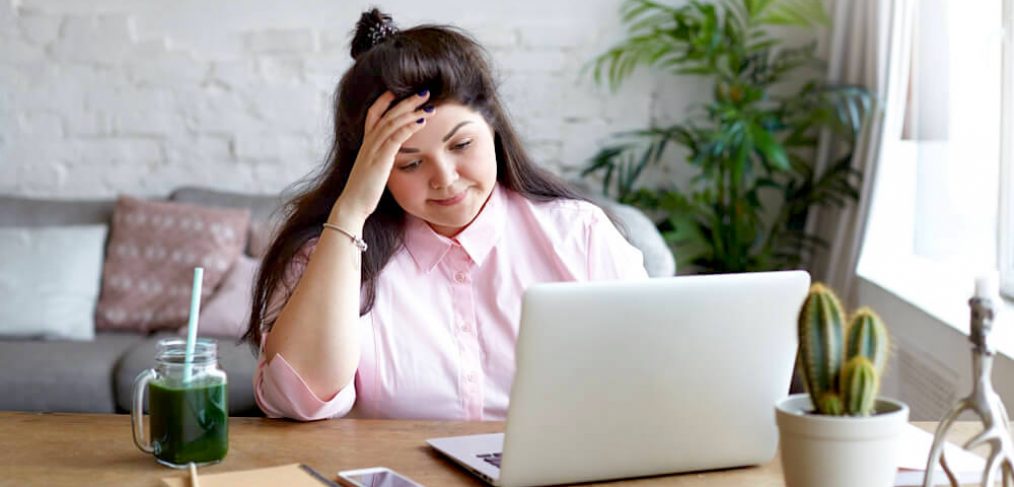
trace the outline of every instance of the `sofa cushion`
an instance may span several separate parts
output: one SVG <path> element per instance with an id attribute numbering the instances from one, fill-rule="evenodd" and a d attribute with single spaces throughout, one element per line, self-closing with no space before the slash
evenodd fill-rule
<path id="1" fill-rule="evenodd" d="M 658 231 L 655 225 L 639 210 L 633 207 L 607 200 L 599 200 L 595 202 L 600 206 L 609 210 L 617 220 L 617 225 L 630 244 L 639 249 L 642 253 L 646 270 L 650 277 L 662 277 L 673 276 L 677 270 L 672 252 Z"/>
<path id="2" fill-rule="evenodd" d="M 0 227 L 0 283 L 0 336 L 33 338 L 91 340 L 94 335 L 94 312 L 98 296 L 107 229 L 106 225 L 68 225 L 41 227 Z"/>
<path id="3" fill-rule="evenodd" d="M 183 187 L 174 191 L 168 198 L 172 201 L 218 207 L 250 209 L 251 215 L 250 233 L 246 253 L 254 257 L 262 257 L 270 244 L 272 233 L 281 216 L 281 210 L 284 200 L 281 194 L 260 195 L 230 192 L 197 187 Z"/>
<path id="4" fill-rule="evenodd" d="M 136 334 L 100 333 L 90 342 L 18 340 L 0 340 L 0 396 L 0 410 L 109 413 L 115 412 L 116 396 L 114 377 L 117 362 L 131 346 L 141 342 L 142 337 Z"/>
<path id="5" fill-rule="evenodd" d="M 114 214 L 103 273 L 101 295 L 96 313 L 97 329 L 146 331 L 178 327 L 187 322 L 194 267 L 204 267 L 202 297 L 205 301 L 216 289 L 245 246 L 250 212 L 246 210 L 211 208 L 181 203 L 148 201 L 124 196 L 119 198 Z"/>
<path id="6" fill-rule="evenodd" d="M 217 338 L 219 367 L 227 373 L 229 415 L 234 416 L 258 416 L 262 415 L 254 400 L 252 383 L 257 360 L 252 348 L 245 342 L 239 343 L 236 339 Z M 131 406 L 131 390 L 134 380 L 141 371 L 155 366 L 155 353 L 158 340 L 165 338 L 180 338 L 172 333 L 159 333 L 143 340 L 129 351 L 120 362 L 115 373 L 116 391 L 116 402 L 120 411 L 127 412 Z"/>
<path id="7" fill-rule="evenodd" d="M 240 339 L 247 331 L 252 301 L 253 287 L 260 261 L 252 257 L 242 255 L 236 261 L 215 293 L 201 309 L 198 327 L 198 336 Z M 188 332 L 188 326 L 181 326 L 178 331 L 179 335 L 186 336 Z"/>

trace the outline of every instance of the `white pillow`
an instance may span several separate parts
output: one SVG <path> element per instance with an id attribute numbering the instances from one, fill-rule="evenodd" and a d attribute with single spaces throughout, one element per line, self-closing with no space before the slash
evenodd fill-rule
<path id="1" fill-rule="evenodd" d="M 84 340 L 93 340 L 95 331 L 94 313 L 99 294 L 105 242 L 108 229 L 106 225 L 83 225 L 51 227 L 0 227 L 0 336 L 9 337 Z"/>

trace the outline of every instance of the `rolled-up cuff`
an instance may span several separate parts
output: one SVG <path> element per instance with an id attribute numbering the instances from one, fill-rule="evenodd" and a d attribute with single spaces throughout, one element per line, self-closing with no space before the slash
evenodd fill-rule
<path id="1" fill-rule="evenodd" d="M 302 421 L 308 421 L 339 417 L 347 415 L 356 401 L 355 378 L 345 385 L 330 399 L 322 400 L 313 393 L 302 378 L 280 354 L 276 354 L 268 364 L 261 358 L 254 379 L 254 389 L 256 402 L 268 417 L 284 417 Z"/>

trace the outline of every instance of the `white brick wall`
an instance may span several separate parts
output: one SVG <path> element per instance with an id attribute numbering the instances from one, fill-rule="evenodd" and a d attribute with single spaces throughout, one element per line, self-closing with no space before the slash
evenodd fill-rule
<path id="1" fill-rule="evenodd" d="M 339 77 L 351 62 L 348 52 L 349 33 L 367 2 L 237 0 L 209 1 L 201 0 L 0 0 L 0 193 L 68 197 L 106 197 L 121 193 L 160 196 L 181 185 L 197 184 L 237 190 L 265 192 L 279 190 L 321 163 L 329 143 L 331 94 Z M 593 84 L 581 67 L 619 38 L 618 0 L 476 2 L 391 0 L 382 5 L 404 27 L 423 22 L 452 23 L 471 31 L 492 53 L 508 109 L 537 160 L 567 177 L 574 176 L 610 133 L 646 126 L 653 117 L 672 112 L 656 105 L 657 90 L 674 90 L 642 72 L 615 94 Z M 687 105 L 676 89 L 672 107 Z"/>

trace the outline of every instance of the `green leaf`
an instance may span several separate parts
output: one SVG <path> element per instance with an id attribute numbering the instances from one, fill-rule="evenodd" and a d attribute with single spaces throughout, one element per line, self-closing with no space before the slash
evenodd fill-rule
<path id="1" fill-rule="evenodd" d="M 778 40 L 767 38 L 762 38 L 762 39 L 754 43 L 747 45 L 746 50 L 749 52 L 765 51 L 778 44 L 779 42 Z"/>
<path id="2" fill-rule="evenodd" d="M 758 125 L 752 124 L 750 127 L 750 133 L 755 145 L 766 161 L 775 169 L 785 171 L 790 169 L 789 161 L 784 148 L 781 144 L 777 142 L 771 133 Z"/>
<path id="3" fill-rule="evenodd" d="M 744 3 L 746 6 L 747 11 L 751 18 L 755 18 L 761 13 L 768 8 L 768 7 L 774 0 L 744 0 Z"/>
<path id="4" fill-rule="evenodd" d="M 776 25 L 788 25 L 804 27 L 819 26 L 830 26 L 831 22 L 821 0 L 777 0 L 770 5 L 756 20 L 761 23 Z"/>

